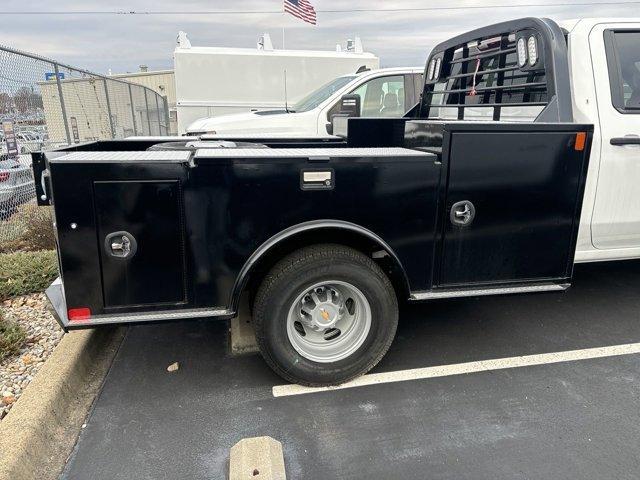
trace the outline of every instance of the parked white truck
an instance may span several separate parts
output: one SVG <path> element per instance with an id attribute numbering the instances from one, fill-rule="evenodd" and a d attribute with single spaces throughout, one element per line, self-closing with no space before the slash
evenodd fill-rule
<path id="1" fill-rule="evenodd" d="M 424 68 L 414 68 L 393 68 L 369 70 L 338 77 L 308 94 L 297 102 L 282 109 L 250 112 L 239 114 L 204 118 L 197 120 L 187 127 L 187 135 L 214 134 L 218 135 L 233 134 L 263 134 L 323 136 L 331 133 L 331 116 L 339 112 L 342 96 L 353 93 L 361 98 L 359 116 L 364 117 L 402 117 L 406 111 L 418 101 L 423 85 L 422 72 Z"/>
<path id="2" fill-rule="evenodd" d="M 256 48 L 193 47 L 185 34 L 180 32 L 177 46 L 174 52 L 174 60 L 178 132 L 183 135 L 187 126 L 199 118 L 270 109 L 282 109 L 297 102 L 309 92 L 341 75 L 354 73 L 360 69 L 373 69 L 379 67 L 379 59 L 374 54 L 364 51 L 359 38 L 348 48 L 331 51 L 292 50 L 274 49 L 268 35 L 262 36 Z"/>
<path id="3" fill-rule="evenodd" d="M 591 123 L 595 126 L 575 260 L 577 262 L 640 258 L 640 18 L 632 19 L 582 19 L 561 24 L 568 36 L 569 64 L 574 122 Z"/>

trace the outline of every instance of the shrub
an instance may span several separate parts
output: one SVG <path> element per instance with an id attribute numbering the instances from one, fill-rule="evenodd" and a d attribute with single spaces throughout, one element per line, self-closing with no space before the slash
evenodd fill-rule
<path id="1" fill-rule="evenodd" d="M 18 353 L 26 338 L 26 333 L 20 325 L 3 317 L 0 311 L 0 360 L 4 359 L 4 358 Z"/>
<path id="2" fill-rule="evenodd" d="M 43 291 L 58 275 L 56 252 L 49 250 L 44 251 L 26 252 L 17 252 L 4 254 L 0 254 L 0 301 L 15 296 Z"/>
<path id="3" fill-rule="evenodd" d="M 52 224 L 51 207 L 40 207 L 32 203 L 28 203 L 20 206 L 15 214 L 13 215 L 0 226 L 0 232 L 4 238 L 0 247 L 0 252 L 29 251 L 48 250 L 55 249 L 55 239 Z"/>
<path id="4" fill-rule="evenodd" d="M 51 207 L 44 207 L 32 206 L 27 217 L 27 223 L 21 239 L 21 248 L 26 251 L 55 250 L 55 238 L 52 224 Z"/>

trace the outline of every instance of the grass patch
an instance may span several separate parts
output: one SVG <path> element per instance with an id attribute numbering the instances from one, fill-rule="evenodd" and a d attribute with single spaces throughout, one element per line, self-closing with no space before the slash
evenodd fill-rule
<path id="1" fill-rule="evenodd" d="M 7 357 L 18 353 L 26 338 L 26 333 L 22 327 L 13 321 L 10 321 L 3 317 L 0 311 L 0 361 Z"/>
<path id="2" fill-rule="evenodd" d="M 56 253 L 53 249 L 33 252 L 19 252 L 0 254 L 0 301 L 16 296 L 43 291 L 58 275 L 58 269 Z"/>

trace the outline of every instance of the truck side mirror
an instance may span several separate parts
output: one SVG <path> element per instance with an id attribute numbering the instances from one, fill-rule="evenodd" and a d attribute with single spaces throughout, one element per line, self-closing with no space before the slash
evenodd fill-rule
<path id="1" fill-rule="evenodd" d="M 359 117 L 360 115 L 361 102 L 360 95 L 356 94 L 346 94 L 341 97 L 340 104 L 340 108 L 339 113 L 346 116 L 351 117 Z"/>
<path id="2" fill-rule="evenodd" d="M 331 123 L 327 125 L 327 132 L 333 135 L 336 130 L 334 120 L 337 117 L 359 117 L 360 115 L 361 102 L 360 95 L 354 94 L 346 94 L 342 96 L 338 105 L 338 112 L 332 115 L 331 116 Z"/>

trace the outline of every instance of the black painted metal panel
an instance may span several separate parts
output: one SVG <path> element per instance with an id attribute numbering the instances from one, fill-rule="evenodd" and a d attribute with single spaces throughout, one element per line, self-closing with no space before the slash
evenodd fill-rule
<path id="1" fill-rule="evenodd" d="M 102 269 L 102 282 L 105 308 L 155 304 L 178 304 L 186 301 L 184 270 L 183 226 L 180 184 L 175 180 L 165 181 L 99 181 L 94 183 L 94 203 L 97 231 L 97 239 Z M 111 255 L 109 235 L 122 231 L 127 233 L 117 235 L 112 242 L 117 242 L 124 235 L 130 235 L 135 248 L 129 246 L 130 256 L 124 257 Z"/>
<path id="2" fill-rule="evenodd" d="M 232 289 L 244 265 L 260 245 L 288 228 L 305 222 L 331 220 L 351 222 L 376 234 L 389 244 L 400 260 L 412 289 L 423 290 L 431 287 L 433 252 L 440 173 L 440 166 L 433 157 L 340 157 L 332 156 L 320 163 L 303 158 L 273 158 L 203 159 L 192 166 L 176 163 L 50 163 L 56 215 L 60 237 L 60 253 L 66 300 L 69 308 L 88 306 L 95 315 L 106 313 L 103 298 L 100 258 L 103 254 L 105 227 L 98 232 L 99 206 L 94 209 L 94 182 L 180 181 L 183 192 L 187 303 L 176 304 L 176 308 L 228 307 L 230 303 Z M 128 231 L 139 229 L 146 237 L 156 215 L 164 216 L 162 231 L 174 228 L 175 210 L 155 211 L 150 217 L 143 213 L 146 208 L 155 209 L 153 197 L 148 195 L 128 195 L 124 188 L 121 211 L 137 213 L 131 217 L 122 212 L 122 221 L 111 221 L 109 228 Z M 330 190 L 309 190 L 300 188 L 300 171 L 310 169 L 333 169 L 336 185 Z M 158 269 L 148 268 L 135 283 L 149 288 L 175 272 L 176 266 L 170 262 Z M 123 311 L 153 310 L 168 307 L 131 305 Z M 150 301 L 139 291 L 129 301 Z M 105 288 L 121 288 L 117 281 L 105 282 Z M 176 301 L 173 289 L 164 300 Z M 177 257 L 172 246 L 165 258 Z M 106 298 L 117 298 L 118 293 L 108 292 Z M 139 249 L 148 242 L 138 239 Z M 125 150 L 136 147 L 132 142 Z"/>
<path id="3" fill-rule="evenodd" d="M 273 236 L 293 226 L 312 221 L 335 220 L 350 222 L 371 231 L 389 244 L 400 260 L 412 289 L 426 289 L 431 287 L 433 241 L 437 208 L 436 201 L 440 178 L 440 166 L 429 156 L 417 158 L 384 157 L 341 158 L 332 156 L 324 163 L 310 162 L 302 158 L 246 159 L 212 161 L 203 158 L 192 172 L 192 182 L 185 190 L 185 208 L 194 273 L 194 302 L 199 307 L 214 300 L 215 305 L 228 305 L 232 287 L 241 268 L 257 248 Z M 307 190 L 300 187 L 300 171 L 308 168 L 334 170 L 335 188 L 323 190 Z M 332 241 L 339 241 L 339 235 Z"/>
<path id="4" fill-rule="evenodd" d="M 584 152 L 574 150 L 575 132 L 537 132 L 533 129 L 523 132 L 453 132 L 450 141 L 446 206 L 442 219 L 444 234 L 440 286 L 488 284 L 570 278 L 573 255 L 573 243 L 577 230 L 576 215 L 582 196 L 583 171 L 585 163 Z M 468 226 L 454 225 L 449 217 L 453 204 L 467 200 L 475 206 L 475 218 Z"/>
<path id="5" fill-rule="evenodd" d="M 405 118 L 350 118 L 347 120 L 348 136 L 347 138 L 349 147 L 381 147 L 404 146 L 404 137 L 405 123 L 409 120 Z"/>
<path id="6" fill-rule="evenodd" d="M 179 180 L 184 184 L 187 177 L 187 169 L 185 165 L 152 163 L 141 164 L 133 163 L 56 163 L 48 162 L 51 175 L 52 194 L 58 237 L 59 257 L 66 301 L 68 308 L 89 307 L 94 315 L 104 313 L 104 307 L 101 256 L 104 240 L 98 236 L 94 205 L 93 182 L 108 181 L 156 181 Z M 147 310 L 166 308 L 166 306 L 148 306 L 143 308 Z M 120 230 L 126 230 L 134 227 L 129 224 L 116 228 Z M 158 281 L 164 272 L 160 272 L 150 281 Z M 146 204 L 142 203 L 136 208 L 144 208 Z M 189 277 L 187 273 L 187 290 L 189 283 Z"/>

